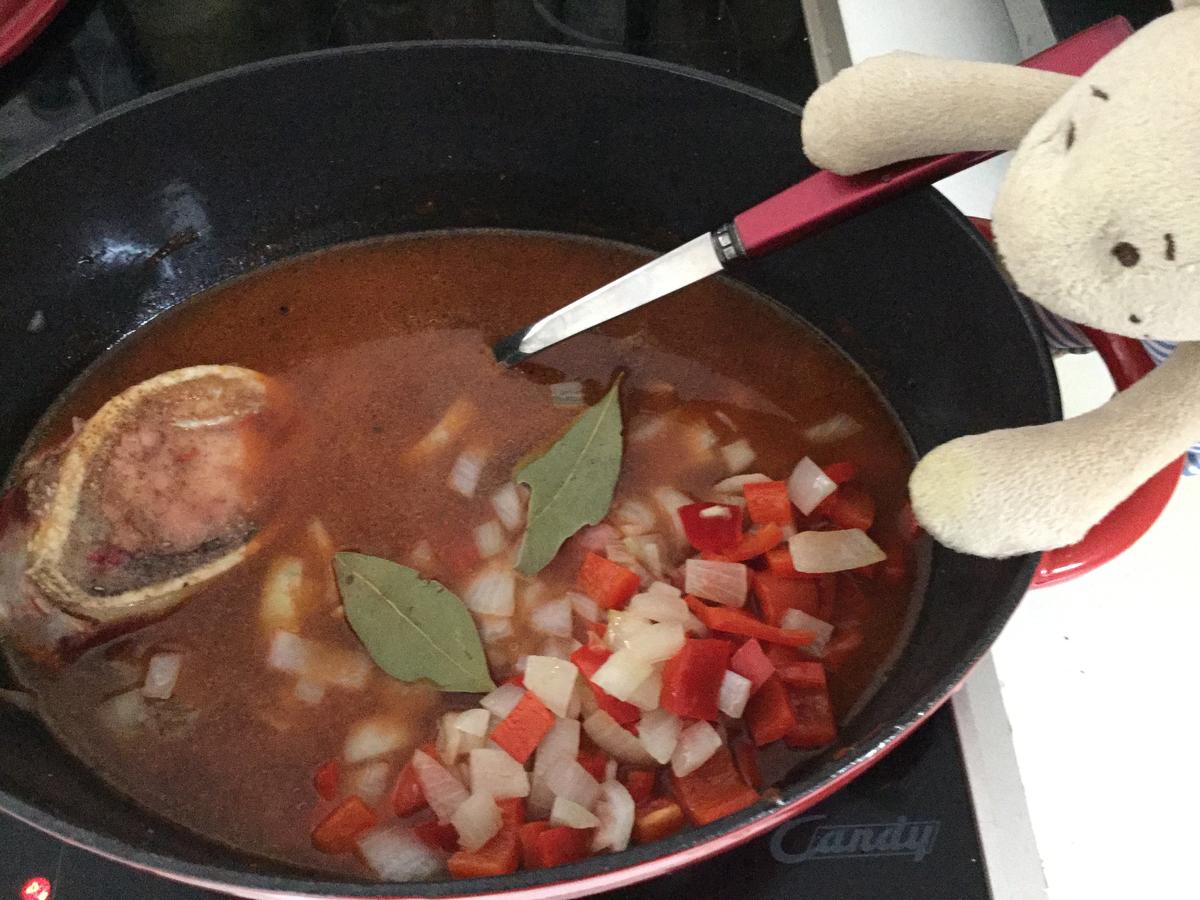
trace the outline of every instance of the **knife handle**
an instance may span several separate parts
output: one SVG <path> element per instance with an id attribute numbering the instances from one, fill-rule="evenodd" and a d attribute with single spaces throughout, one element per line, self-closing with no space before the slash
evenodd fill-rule
<path id="1" fill-rule="evenodd" d="M 879 205 L 896 196 L 933 183 L 996 155 L 999 150 L 959 153 L 906 161 L 847 178 L 822 170 L 738 215 L 733 221 L 717 230 L 714 235 L 718 251 L 726 262 L 765 254 Z M 1024 61 L 1021 66 L 1080 76 L 1134 31 L 1127 19 L 1118 16 L 1097 24 Z"/>

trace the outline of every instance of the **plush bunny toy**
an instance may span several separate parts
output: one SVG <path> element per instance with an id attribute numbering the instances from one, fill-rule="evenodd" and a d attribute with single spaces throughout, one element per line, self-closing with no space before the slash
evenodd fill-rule
<path id="1" fill-rule="evenodd" d="M 1062 422 L 961 437 L 936 448 L 921 460 L 909 484 L 916 516 L 934 537 L 952 548 L 982 556 L 1001 557 L 1073 544 L 1144 481 L 1200 438 L 1200 7 L 1200 0 L 1176 0 L 1176 10 L 1134 34 L 1079 79 L 1014 66 L 942 60 L 906 53 L 891 53 L 846 70 L 814 94 L 804 112 L 804 150 L 815 164 L 842 174 L 857 173 L 903 159 L 970 149 L 1018 149 L 994 206 L 993 227 L 1000 258 L 1021 291 L 1064 318 L 1125 336 L 1183 342 L 1161 367 L 1093 412 Z"/>

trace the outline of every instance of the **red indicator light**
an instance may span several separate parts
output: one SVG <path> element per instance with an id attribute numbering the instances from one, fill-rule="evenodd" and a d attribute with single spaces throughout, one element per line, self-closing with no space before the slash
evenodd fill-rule
<path id="1" fill-rule="evenodd" d="M 50 900 L 51 894 L 51 884 L 49 880 L 43 877 L 35 877 L 28 880 L 22 889 L 20 896 L 21 900 Z"/>

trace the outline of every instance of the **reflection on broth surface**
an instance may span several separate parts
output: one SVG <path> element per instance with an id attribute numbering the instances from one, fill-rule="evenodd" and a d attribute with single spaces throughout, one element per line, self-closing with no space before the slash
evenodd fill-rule
<path id="1" fill-rule="evenodd" d="M 268 451 L 287 464 L 262 468 L 273 501 L 247 559 L 200 585 L 177 609 L 132 631 L 94 634 L 87 649 L 60 666 L 10 652 L 47 722 L 71 749 L 141 805 L 226 843 L 313 869 L 371 876 L 356 854 L 318 851 L 309 834 L 348 794 L 360 796 L 384 825 L 395 821 L 392 789 L 414 750 L 433 740 L 444 711 L 477 707 L 478 696 L 443 694 L 428 682 L 401 683 L 374 665 L 346 621 L 330 563 L 334 550 L 352 550 L 404 563 L 466 597 L 482 573 L 510 571 L 521 536 L 525 490 L 513 487 L 514 471 L 548 447 L 623 374 L 624 458 L 607 523 L 573 537 L 536 579 L 517 578 L 514 616 L 476 616 L 496 684 L 517 673 L 526 656 L 566 657 L 589 639 L 585 602 L 544 609 L 574 590 L 589 549 L 633 568 L 647 580 L 676 580 L 690 549 L 660 500 L 666 487 L 697 501 L 740 499 L 740 486 L 715 495 L 713 486 L 735 473 L 760 473 L 785 482 L 802 456 L 823 467 L 852 462 L 854 481 L 836 496 L 874 498 L 870 536 L 890 553 L 883 569 L 806 579 L 834 627 L 825 664 L 834 711 L 844 714 L 867 688 L 891 653 L 909 613 L 912 577 L 904 546 L 905 482 L 913 461 L 898 427 L 865 378 L 817 336 L 770 304 L 724 280 L 710 280 L 546 351 L 515 371 L 496 366 L 489 348 L 498 337 L 642 263 L 645 255 L 622 246 L 545 235 L 482 232 L 441 234 L 343 247 L 289 262 L 214 289 L 165 314 L 113 349 L 75 385 L 40 428 L 35 450 L 49 450 L 120 391 L 168 370 L 203 364 L 235 365 L 263 374 L 290 397 L 292 421 L 272 436 Z M 799 757 L 773 747 L 763 760 L 768 779 Z M 798 527 L 826 529 L 825 507 L 796 519 Z M 331 759 L 339 765 L 324 770 L 330 800 L 314 791 L 314 772 Z M 663 771 L 651 793 L 671 798 L 671 781 Z M 779 677 L 790 660 L 782 650 L 771 655 Z M 732 740 L 739 727 L 725 716 L 718 723 Z M 644 558 L 646 539 L 657 541 L 654 562 Z M 767 556 L 748 563 L 766 575 Z M 0 589 L 14 595 L 16 573 Z M 770 617 L 753 598 L 746 609 Z"/>

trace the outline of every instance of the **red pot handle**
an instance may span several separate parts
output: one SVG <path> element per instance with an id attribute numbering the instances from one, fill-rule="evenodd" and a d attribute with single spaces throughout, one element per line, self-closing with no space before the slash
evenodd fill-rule
<path id="1" fill-rule="evenodd" d="M 1140 538 L 1157 519 L 1175 490 L 1186 457 L 1182 456 L 1158 472 L 1115 508 L 1078 543 L 1046 552 L 1043 556 L 1031 584 L 1033 588 L 1045 587 L 1086 574 L 1121 554 Z M 1137 339 L 1114 335 L 1085 326 L 1079 326 L 1102 358 L 1118 390 L 1125 390 L 1156 367 L 1143 346 Z M 971 221 L 991 241 L 992 234 L 989 220 L 971 217 Z"/>

